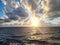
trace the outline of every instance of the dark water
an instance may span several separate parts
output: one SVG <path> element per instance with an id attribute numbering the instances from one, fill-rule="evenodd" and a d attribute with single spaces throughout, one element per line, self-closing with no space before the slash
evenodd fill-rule
<path id="1" fill-rule="evenodd" d="M 0 27 L 0 45 L 12 45 L 12 43 L 15 45 L 60 45 L 60 27 L 42 27 L 39 28 L 35 27 L 37 28 L 28 27 L 30 28 L 26 27 Z"/>

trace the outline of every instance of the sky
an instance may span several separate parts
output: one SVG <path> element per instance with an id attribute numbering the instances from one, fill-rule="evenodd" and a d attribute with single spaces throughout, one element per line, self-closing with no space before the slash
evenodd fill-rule
<path id="1" fill-rule="evenodd" d="M 24 23 L 25 22 L 29 22 L 29 18 L 34 17 L 32 16 L 37 15 L 39 18 L 40 16 L 39 20 L 41 17 L 42 21 L 44 21 L 46 23 L 51 24 L 49 23 L 54 24 L 60 24 L 59 21 L 60 23 L 59 19 L 60 21 L 60 0 L 42 0 L 42 2 L 41 4 L 40 0 L 5 0 L 7 1 L 3 0 L 2 1 L 0 0 L 0 18 L 4 17 L 5 15 L 4 23 L 7 22 L 7 24 L 15 23 L 15 21 L 18 25 L 20 22 Z M 42 4 L 42 9 L 41 10 L 41 6 Z M 3 3 L 2 4 L 2 2 L 3 2 Z M 5 9 L 7 10 L 4 10 Z M 5 11 L 7 12 L 4 12 Z M 42 15 L 41 16 L 41 14 L 42 14 Z"/>
<path id="2" fill-rule="evenodd" d="M 4 7 L 4 5 L 1 0 L 0 1 L 0 18 L 1 18 L 5 15 L 3 11 Z"/>

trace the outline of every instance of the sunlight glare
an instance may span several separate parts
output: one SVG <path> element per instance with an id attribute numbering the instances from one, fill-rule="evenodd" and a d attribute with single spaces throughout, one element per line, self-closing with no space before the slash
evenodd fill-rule
<path id="1" fill-rule="evenodd" d="M 39 26 L 39 19 L 36 17 L 32 17 L 31 21 L 32 25 L 32 26 L 37 27 Z"/>

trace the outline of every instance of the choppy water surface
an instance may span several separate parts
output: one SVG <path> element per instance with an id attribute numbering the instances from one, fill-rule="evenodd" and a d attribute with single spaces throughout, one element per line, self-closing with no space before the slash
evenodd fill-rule
<path id="1" fill-rule="evenodd" d="M 28 27 L 30 28 L 26 27 L 1 27 L 0 30 L 0 45 L 10 45 L 10 43 L 19 43 L 19 45 L 60 45 L 60 27 L 52 27 L 48 28 L 50 27 L 44 27 L 36 28 Z"/>

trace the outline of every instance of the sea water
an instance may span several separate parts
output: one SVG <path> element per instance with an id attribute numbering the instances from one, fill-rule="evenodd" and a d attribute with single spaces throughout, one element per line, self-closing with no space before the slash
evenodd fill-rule
<path id="1" fill-rule="evenodd" d="M 0 27 L 0 45 L 60 45 L 60 27 Z"/>

